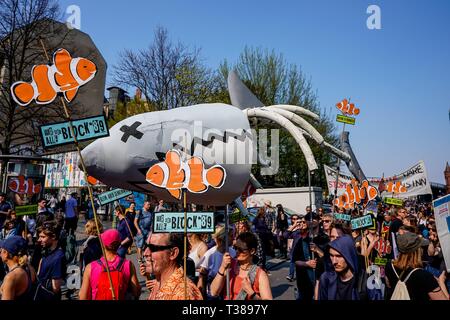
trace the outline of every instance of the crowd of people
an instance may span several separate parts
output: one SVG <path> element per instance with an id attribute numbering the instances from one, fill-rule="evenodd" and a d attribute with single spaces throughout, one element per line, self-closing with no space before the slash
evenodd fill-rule
<path id="1" fill-rule="evenodd" d="M 0 194 L 0 249 L 2 262 L 0 266 L 0 295 L 2 300 L 62 300 L 61 289 L 64 284 L 68 264 L 77 263 L 83 276 L 78 294 L 79 300 L 119 300 L 142 299 L 143 290 L 137 276 L 145 277 L 149 300 L 272 300 L 271 273 L 267 266 L 268 257 L 288 262 L 286 281 L 295 284 L 296 299 L 305 301 L 320 300 L 448 300 L 450 282 L 438 237 L 432 206 L 410 203 L 398 208 L 388 207 L 380 203 L 376 212 L 372 212 L 372 226 L 353 230 L 349 221 L 339 220 L 345 213 L 353 218 L 366 214 L 357 208 L 348 212 L 336 207 L 337 216 L 320 208 L 314 211 L 308 206 L 302 214 L 287 215 L 281 203 L 273 207 L 271 201 L 266 201 L 254 218 L 244 217 L 226 229 L 223 223 L 217 224 L 213 234 L 188 233 L 187 258 L 184 262 L 184 235 L 175 233 L 152 233 L 154 212 L 168 210 L 163 201 L 155 202 L 145 201 L 139 211 L 132 202 L 127 209 L 118 204 L 113 210 L 117 222 L 114 228 L 105 229 L 101 221 L 86 211 L 85 238 L 81 245 L 77 245 L 75 234 L 79 215 L 76 195 L 68 196 L 62 211 L 60 203 L 43 199 L 38 200 L 38 211 L 35 216 L 17 216 L 6 200 L 6 194 Z M 136 247 L 137 260 L 130 256 Z"/>

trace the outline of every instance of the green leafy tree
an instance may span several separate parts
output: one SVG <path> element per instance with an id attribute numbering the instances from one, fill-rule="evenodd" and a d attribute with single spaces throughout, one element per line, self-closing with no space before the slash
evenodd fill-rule
<path id="1" fill-rule="evenodd" d="M 119 102 L 115 108 L 113 116 L 108 119 L 108 125 L 110 129 L 113 126 L 124 119 L 138 114 L 155 111 L 156 107 L 152 103 L 148 103 L 148 102 L 137 97 L 134 97 L 134 99 L 126 103 Z"/>

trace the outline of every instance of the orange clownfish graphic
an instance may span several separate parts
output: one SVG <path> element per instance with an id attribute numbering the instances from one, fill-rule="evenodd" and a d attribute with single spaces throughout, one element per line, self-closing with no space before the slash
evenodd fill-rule
<path id="1" fill-rule="evenodd" d="M 343 99 L 342 101 L 336 104 L 336 107 L 343 113 L 347 115 L 357 115 L 360 113 L 360 109 L 359 108 L 355 108 L 355 106 L 353 103 L 349 103 L 347 99 Z"/>
<path id="2" fill-rule="evenodd" d="M 218 189 L 222 187 L 226 178 L 226 171 L 221 165 L 215 165 L 206 170 L 203 160 L 196 156 L 186 159 L 182 159 L 181 154 L 178 150 L 169 150 L 166 154 L 165 161 L 155 164 L 147 171 L 146 178 L 147 182 L 158 187 L 167 189 L 170 194 L 177 199 L 181 199 L 181 189 L 185 188 L 192 193 L 201 193 L 206 192 L 209 186 Z"/>
<path id="3" fill-rule="evenodd" d="M 363 181 L 360 188 L 355 179 L 352 179 L 351 183 L 347 184 L 345 193 L 339 197 L 334 200 L 334 205 L 340 208 L 353 209 L 355 203 L 358 204 L 362 203 L 364 208 L 368 203 L 370 201 L 376 198 L 378 194 L 378 190 L 374 187 L 370 185 L 367 180 Z"/>
<path id="4" fill-rule="evenodd" d="M 67 102 L 71 102 L 75 97 L 78 91 L 78 88 L 93 79 L 97 71 L 96 65 L 90 60 L 83 58 L 72 58 L 69 52 L 64 49 L 58 49 L 53 56 L 53 65 L 34 65 L 31 72 L 33 80 L 29 83 L 22 81 L 15 82 L 11 87 L 11 93 L 13 98 L 16 103 L 22 106 L 26 106 L 35 100 L 37 104 L 49 104 L 54 100 L 59 92 L 62 92 Z"/>
<path id="5" fill-rule="evenodd" d="M 403 193 L 407 192 L 407 188 L 398 181 L 394 184 L 393 182 L 389 182 L 386 187 L 385 191 L 386 191 L 389 193 Z"/>
<path id="6" fill-rule="evenodd" d="M 24 176 L 20 175 L 19 177 L 11 179 L 8 184 L 8 188 L 12 191 L 18 194 L 26 194 L 30 196 L 40 193 L 41 189 L 41 184 L 36 184 L 36 186 L 31 178 L 28 178 L 26 181 Z"/>

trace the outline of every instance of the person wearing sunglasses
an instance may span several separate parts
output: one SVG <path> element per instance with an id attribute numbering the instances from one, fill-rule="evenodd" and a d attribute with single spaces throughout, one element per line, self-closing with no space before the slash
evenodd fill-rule
<path id="1" fill-rule="evenodd" d="M 211 248 L 205 253 L 203 262 L 201 263 L 200 270 L 200 275 L 199 280 L 197 286 L 203 293 L 207 300 L 215 300 L 218 298 L 211 296 L 211 290 L 210 286 L 216 275 L 219 269 L 222 262 L 223 256 L 225 252 L 229 252 L 233 258 L 236 254 L 235 250 L 230 246 L 226 249 L 226 235 L 225 226 L 221 225 L 217 225 L 215 231 L 212 237 L 216 245 Z M 228 239 L 232 239 L 233 230 L 230 227 L 228 234 Z M 231 244 L 231 241 L 228 242 Z"/>
<path id="2" fill-rule="evenodd" d="M 141 293 L 141 288 L 136 275 L 136 269 L 131 261 L 119 256 L 117 252 L 121 243 L 121 238 L 119 232 L 114 229 L 109 229 L 102 233 L 100 236 L 105 248 L 105 256 L 88 264 L 84 270 L 82 285 L 80 289 L 79 296 L 80 300 L 126 300 L 126 294 L 130 293 L 133 298 L 137 300 Z M 114 293 L 113 297 L 106 264 L 107 264 L 113 287 Z"/>
<path id="3" fill-rule="evenodd" d="M 225 300 L 272 300 L 272 294 L 268 274 L 261 268 L 254 264 L 253 260 L 253 256 L 256 252 L 257 246 L 257 239 L 254 234 L 247 232 L 239 234 L 234 247 L 236 251 L 236 258 L 232 259 L 229 253 L 225 253 L 219 270 L 211 285 L 211 294 L 214 296 L 223 296 Z M 226 273 L 229 268 L 229 297 L 227 296 L 226 283 Z"/>
<path id="4" fill-rule="evenodd" d="M 294 247 L 291 261 L 295 262 L 296 268 L 298 296 L 299 300 L 311 301 L 313 298 L 317 280 L 316 275 L 317 263 L 319 256 L 323 255 L 323 248 L 329 241 L 329 237 L 319 231 L 319 217 L 314 212 L 310 212 L 299 219 L 300 229 L 300 236 Z M 310 232 L 312 229 L 312 235 Z"/>
<path id="5" fill-rule="evenodd" d="M 333 215 L 328 213 L 329 214 L 324 214 L 322 217 L 322 229 L 325 234 L 329 237 L 331 233 L 331 228 L 333 221 L 334 223 L 334 219 Z"/>
<path id="6" fill-rule="evenodd" d="M 292 260 L 292 252 L 294 247 L 296 243 L 300 237 L 300 228 L 299 219 L 300 219 L 299 215 L 295 214 L 294 214 L 292 215 L 291 216 L 291 224 L 288 228 L 284 233 L 283 235 L 286 240 L 287 238 L 287 249 L 289 256 L 290 264 L 288 277 L 287 275 L 286 278 L 289 282 L 291 282 L 295 280 L 295 264 Z"/>
<path id="7" fill-rule="evenodd" d="M 153 286 L 150 294 L 148 300 L 202 300 L 202 295 L 196 285 L 188 278 L 186 279 L 187 283 L 187 295 L 185 296 L 183 261 L 184 253 L 184 238 L 183 234 L 177 233 L 152 233 L 147 241 L 145 245 L 144 256 L 148 256 L 151 263 L 151 269 L 155 277 L 156 281 Z"/>

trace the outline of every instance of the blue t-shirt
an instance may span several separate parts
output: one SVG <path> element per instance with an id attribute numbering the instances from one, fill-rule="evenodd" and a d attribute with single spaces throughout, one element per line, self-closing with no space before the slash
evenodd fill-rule
<path id="1" fill-rule="evenodd" d="M 65 212 L 66 218 L 72 218 L 76 217 L 75 210 L 76 207 L 77 209 L 77 204 L 78 206 L 76 199 L 72 198 L 70 198 L 70 199 L 66 201 L 65 208 Z"/>
<path id="2" fill-rule="evenodd" d="M 136 217 L 138 220 L 138 224 L 141 230 L 144 235 L 148 235 L 151 231 L 152 230 L 153 218 L 153 213 L 144 209 L 142 209 L 142 210 Z"/>
<path id="3" fill-rule="evenodd" d="M 41 283 L 49 288 L 51 287 L 49 280 L 61 279 L 65 278 L 66 272 L 66 267 L 65 254 L 61 248 L 58 248 L 47 254 L 43 256 L 38 275 L 38 279 Z"/>

